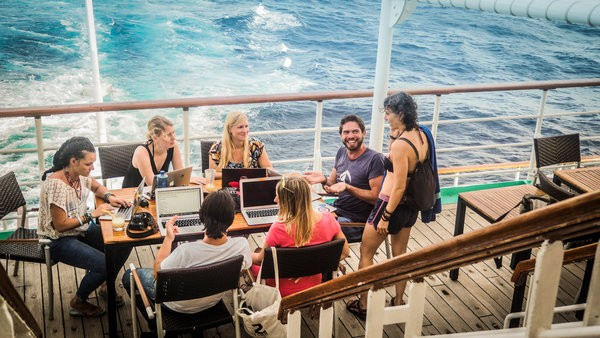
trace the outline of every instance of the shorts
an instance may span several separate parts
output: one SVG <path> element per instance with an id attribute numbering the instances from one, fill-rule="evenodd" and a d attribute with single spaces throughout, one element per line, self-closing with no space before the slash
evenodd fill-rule
<path id="1" fill-rule="evenodd" d="M 399 204 L 389 218 L 388 233 L 391 234 L 397 234 L 403 228 L 412 227 L 416 222 L 418 211 L 409 207 L 407 204 Z M 389 201 L 389 196 L 380 194 L 376 203 L 367 221 L 368 224 L 373 225 L 377 230 L 377 226 Z"/>

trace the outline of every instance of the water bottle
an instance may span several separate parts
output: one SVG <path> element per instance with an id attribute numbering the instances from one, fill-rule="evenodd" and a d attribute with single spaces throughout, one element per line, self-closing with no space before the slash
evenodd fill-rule
<path id="1" fill-rule="evenodd" d="M 157 188 L 167 188 L 168 186 L 168 180 L 167 175 L 164 170 L 163 172 L 162 169 L 159 174 L 157 176 Z"/>

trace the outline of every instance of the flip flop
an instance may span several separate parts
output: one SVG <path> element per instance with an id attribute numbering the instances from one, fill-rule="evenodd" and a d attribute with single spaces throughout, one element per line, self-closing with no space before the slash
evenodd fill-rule
<path id="1" fill-rule="evenodd" d="M 360 307 L 360 300 L 356 299 L 356 300 L 349 301 L 346 305 L 347 310 L 353 314 L 360 319 L 364 321 L 366 320 L 367 310 Z"/>
<path id="2" fill-rule="evenodd" d="M 405 303 L 402 299 L 400 303 L 401 304 L 397 304 L 395 303 L 396 297 L 392 297 L 390 301 L 390 306 L 398 306 L 405 305 Z"/>
<path id="3" fill-rule="evenodd" d="M 119 307 L 123 306 L 125 303 L 123 297 L 120 295 L 116 295 L 115 302 L 116 306 Z M 107 290 L 104 288 L 102 287 L 97 291 L 99 296 L 105 299 L 107 299 Z"/>

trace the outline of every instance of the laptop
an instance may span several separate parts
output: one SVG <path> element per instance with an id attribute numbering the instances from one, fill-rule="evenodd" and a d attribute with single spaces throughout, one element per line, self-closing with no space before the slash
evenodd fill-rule
<path id="1" fill-rule="evenodd" d="M 130 207 L 122 207 L 112 212 L 118 212 L 124 214 L 125 221 L 129 221 L 131 218 L 131 216 L 135 214 L 139 208 L 142 200 L 143 200 L 143 194 L 145 183 L 143 179 L 136 189 L 134 193 L 134 197 L 132 203 Z M 113 216 L 109 215 L 103 215 L 98 218 L 101 220 L 111 220 Z"/>
<path id="2" fill-rule="evenodd" d="M 243 178 L 254 178 L 267 177 L 267 169 L 263 168 L 222 168 L 222 188 L 230 187 L 230 182 L 239 182 Z"/>
<path id="3" fill-rule="evenodd" d="M 282 177 L 265 177 L 263 178 L 240 179 L 240 209 L 242 214 L 248 225 L 255 225 L 272 223 L 277 220 L 278 206 L 274 200 L 276 195 L 276 186 Z"/>
<path id="4" fill-rule="evenodd" d="M 157 222 L 162 236 L 166 235 L 165 223 L 173 216 L 178 215 L 179 219 L 174 224 L 179 227 L 179 232 L 183 234 L 204 232 L 204 227 L 201 223 L 199 217 L 199 212 L 203 199 L 203 190 L 198 184 L 193 186 L 186 186 L 167 188 L 157 188 L 155 192 L 156 214 Z"/>
<path id="5" fill-rule="evenodd" d="M 167 176 L 168 186 L 171 187 L 188 186 L 191 178 L 193 166 L 189 166 L 184 168 L 167 172 Z M 152 186 L 145 188 L 144 193 L 148 198 L 153 199 L 155 193 L 157 181 L 156 174 L 154 177 Z"/>

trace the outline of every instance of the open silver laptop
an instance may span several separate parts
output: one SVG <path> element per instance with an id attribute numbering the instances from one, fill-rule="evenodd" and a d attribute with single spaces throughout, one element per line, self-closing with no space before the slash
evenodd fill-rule
<path id="1" fill-rule="evenodd" d="M 193 167 L 189 166 L 184 168 L 167 172 L 167 176 L 168 186 L 171 187 L 187 186 L 190 182 Z M 144 189 L 144 194 L 150 198 L 154 195 L 156 188 L 156 175 L 153 180 L 152 186 Z"/>
<path id="2" fill-rule="evenodd" d="M 196 185 L 194 186 L 187 186 L 168 188 L 157 188 L 155 192 L 156 212 L 156 216 L 161 235 L 166 236 L 166 231 L 165 224 L 173 216 L 178 215 L 179 217 L 175 224 L 179 229 L 179 233 L 196 233 L 204 231 L 204 227 L 201 223 L 199 217 L 199 212 L 203 199 L 203 192 L 201 186 Z"/>
<path id="3" fill-rule="evenodd" d="M 134 197 L 132 203 L 130 207 L 121 207 L 113 212 L 117 212 L 121 213 L 125 215 L 124 220 L 128 222 L 131 218 L 131 216 L 135 214 L 139 208 L 143 197 L 143 192 L 145 184 L 144 180 L 142 180 L 136 189 L 134 193 Z M 113 216 L 109 215 L 103 215 L 98 219 L 103 220 L 111 220 Z"/>
<path id="4" fill-rule="evenodd" d="M 276 195 L 276 186 L 282 177 L 266 177 L 264 178 L 240 179 L 240 209 L 242 214 L 248 225 L 269 224 L 277 220 L 278 206 L 274 200 Z"/>

